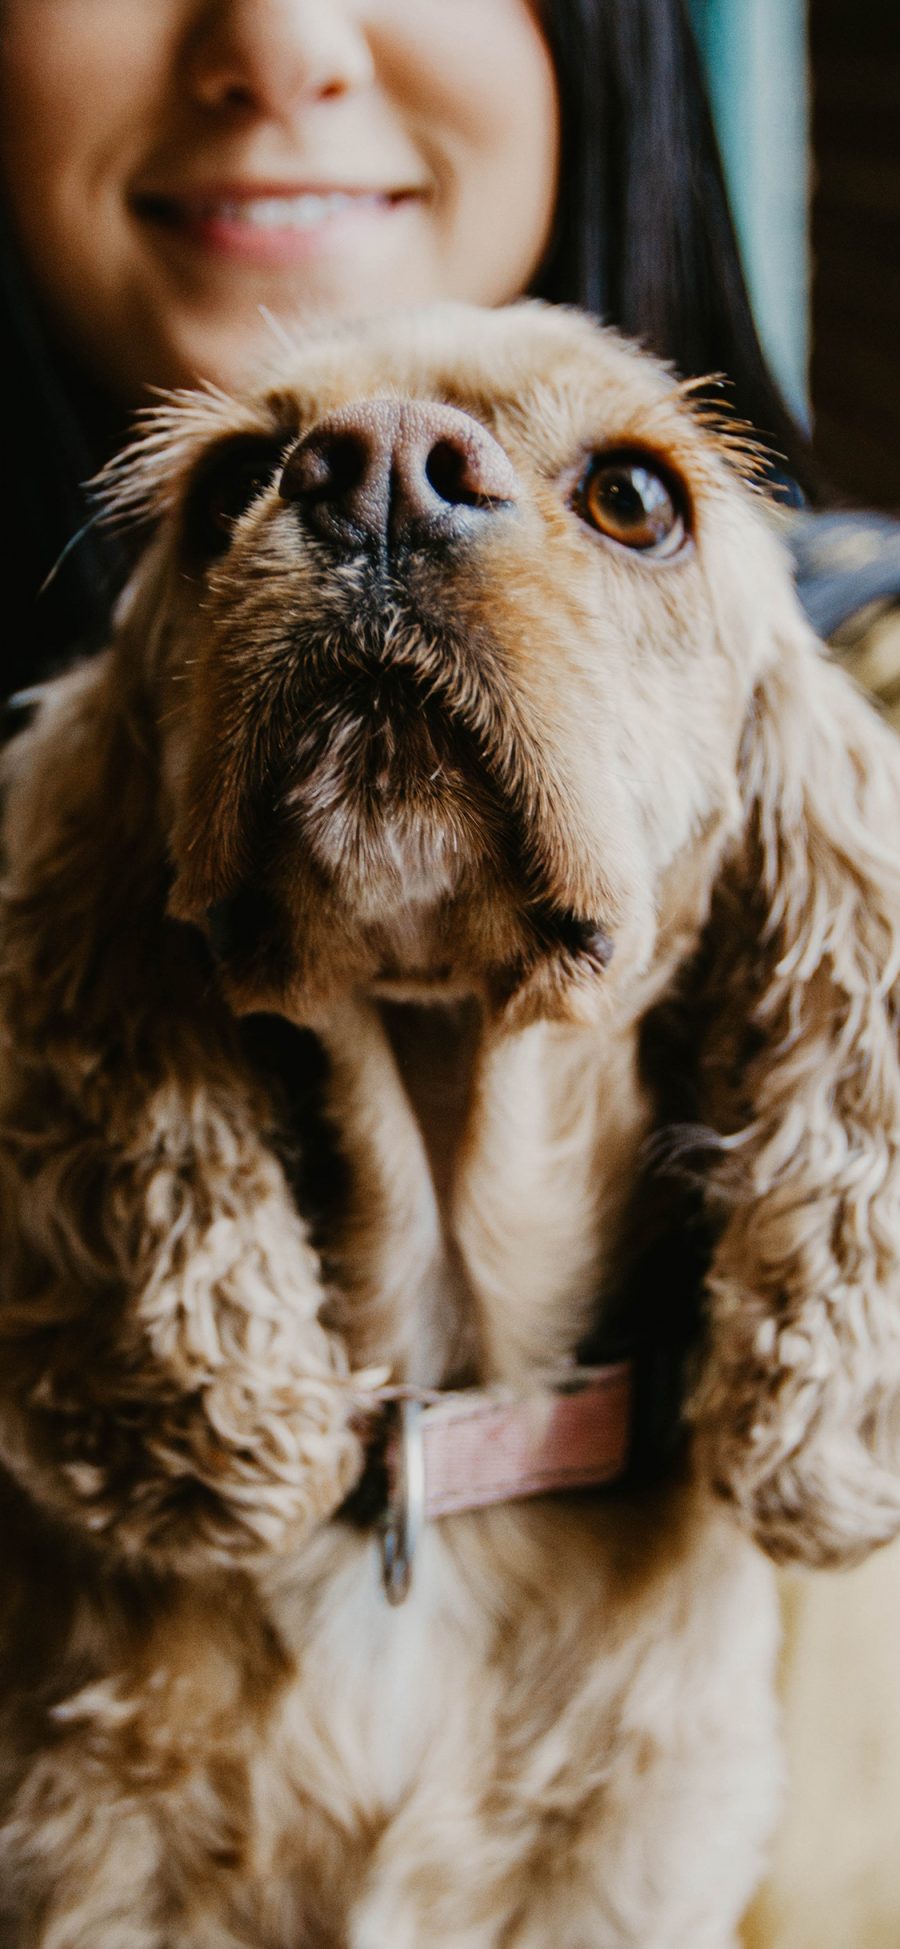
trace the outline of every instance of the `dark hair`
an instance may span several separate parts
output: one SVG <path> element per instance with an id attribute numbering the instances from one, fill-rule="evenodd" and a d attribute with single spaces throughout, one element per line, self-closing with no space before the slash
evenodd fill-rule
<path id="1" fill-rule="evenodd" d="M 4 391 L 4 442 L 7 465 L 6 574 L 12 590 L 10 605 L 16 623 L 7 633 L 0 679 L 0 698 L 40 680 L 64 663 L 68 651 L 100 642 L 108 628 L 110 607 L 126 570 L 117 541 L 91 524 L 92 511 L 84 486 L 106 455 L 104 432 L 110 417 L 55 346 L 39 312 L 5 223 L 0 222 L 0 356 L 7 379 Z"/>
<path id="2" fill-rule="evenodd" d="M 549 300 L 582 305 L 671 360 L 687 376 L 721 371 L 729 376 L 731 403 L 757 429 L 801 486 L 810 487 L 810 457 L 769 373 L 759 344 L 746 291 L 700 64 L 683 0 L 540 0 L 541 18 L 558 78 L 563 138 L 557 217 L 550 249 L 534 290 Z M 103 458 L 112 437 L 108 412 L 53 345 L 7 236 L 0 239 L 0 348 L 5 376 L 6 449 L 15 487 L 8 559 L 31 621 L 10 649 L 0 688 L 4 693 L 35 680 L 59 663 L 70 646 L 102 637 L 123 565 L 115 542 L 90 527 L 81 534 L 90 512 L 81 484 Z M 77 533 L 52 582 L 35 603 L 35 593 Z"/>
<path id="3" fill-rule="evenodd" d="M 541 18 L 556 68 L 561 102 L 562 140 L 561 177 L 555 232 L 535 293 L 554 301 L 578 303 L 673 362 L 683 375 L 727 374 L 730 405 L 754 427 L 799 486 L 812 491 L 812 466 L 807 444 L 778 391 L 762 352 L 747 293 L 702 69 L 684 0 L 541 0 Z"/>

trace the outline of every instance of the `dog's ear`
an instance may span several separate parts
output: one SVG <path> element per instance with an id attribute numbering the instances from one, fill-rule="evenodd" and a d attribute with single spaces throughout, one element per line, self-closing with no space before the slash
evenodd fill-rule
<path id="1" fill-rule="evenodd" d="M 702 1062 L 701 1115 L 723 1139 L 709 1185 L 720 1228 L 708 1285 L 708 1340 L 692 1407 L 700 1465 L 773 1554 L 820 1563 L 847 1560 L 900 1531 L 900 1070 L 897 1020 L 900 961 L 900 746 L 791 610 L 780 631 L 777 660 L 758 690 L 743 749 L 744 835 L 727 864 L 714 902 Z"/>
<path id="2" fill-rule="evenodd" d="M 333 1510 L 355 1481 L 362 1459 L 343 1345 L 317 1319 L 322 1293 L 318 1264 L 276 1154 L 272 1100 L 243 1056 L 234 1024 L 218 998 L 203 941 L 166 917 L 167 874 L 152 737 L 130 721 L 125 670 L 108 654 L 50 687 L 36 721 L 8 750 L 0 933 L 0 1456 L 38 1502 L 117 1556 L 165 1567 L 249 1563 L 296 1540 L 311 1522 Z"/>

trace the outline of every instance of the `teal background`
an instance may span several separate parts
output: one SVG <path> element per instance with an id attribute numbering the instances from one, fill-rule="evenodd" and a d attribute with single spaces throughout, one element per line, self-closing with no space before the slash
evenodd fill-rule
<path id="1" fill-rule="evenodd" d="M 809 292 L 810 284 L 808 225 L 810 182 L 809 139 L 810 102 L 806 0 L 690 0 L 696 33 L 707 67 L 713 108 L 744 264 L 758 325 L 772 367 L 794 411 L 808 421 Z"/>

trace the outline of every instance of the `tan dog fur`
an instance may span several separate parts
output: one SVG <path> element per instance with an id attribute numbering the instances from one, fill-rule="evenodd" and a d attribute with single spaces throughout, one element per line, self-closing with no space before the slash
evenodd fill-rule
<path id="1" fill-rule="evenodd" d="M 3 1895 L 8 1939 L 23 1949 L 731 1949 L 775 1819 L 780 1775 L 773 1681 L 777 1628 L 772 1570 L 750 1534 L 778 1556 L 836 1563 L 900 1529 L 896 980 L 900 945 L 900 765 L 893 743 L 804 628 L 778 544 L 730 449 L 666 371 L 576 316 L 525 307 L 488 316 L 452 309 L 300 343 L 256 397 L 194 396 L 159 411 L 117 482 L 118 506 L 158 523 L 105 656 L 56 684 L 7 759 L 2 958 L 2 1339 L 0 1447 L 9 1475 L 3 1642 Z M 657 1486 L 463 1515 L 429 1529 L 406 1606 L 385 1607 L 372 1529 L 336 1516 L 363 1469 L 370 1390 L 378 1379 L 532 1386 L 611 1314 L 655 1213 L 646 1148 L 673 1147 L 670 1072 L 646 1057 L 651 1017 L 691 1070 L 683 1098 L 702 1134 L 687 1151 L 715 1237 L 692 1391 L 690 1452 Z M 446 401 L 488 425 L 517 470 L 520 508 L 455 554 L 415 557 L 385 594 L 359 559 L 336 564 L 277 493 L 281 462 L 305 430 L 350 401 L 385 397 Z M 694 539 L 668 562 L 650 560 L 589 530 L 572 499 L 589 452 L 643 451 L 684 485 Z M 253 1058 L 243 1018 L 262 1009 L 313 1030 L 329 1059 L 324 1116 L 346 1180 L 321 1219 L 305 1208 L 279 1079 Z M 269 476 L 212 562 L 199 547 L 209 455 L 242 433 L 270 443 Z M 215 965 L 206 937 L 223 902 L 239 931 Z"/>

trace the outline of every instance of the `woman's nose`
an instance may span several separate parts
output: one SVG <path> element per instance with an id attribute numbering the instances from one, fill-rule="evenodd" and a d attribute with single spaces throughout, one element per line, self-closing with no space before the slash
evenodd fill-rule
<path id="1" fill-rule="evenodd" d="M 301 102 L 335 98 L 369 86 L 375 77 L 372 55 L 362 24 L 344 0 L 214 0 L 203 12 L 187 49 L 187 78 L 194 100 L 205 109 L 274 120 L 287 120 Z"/>

